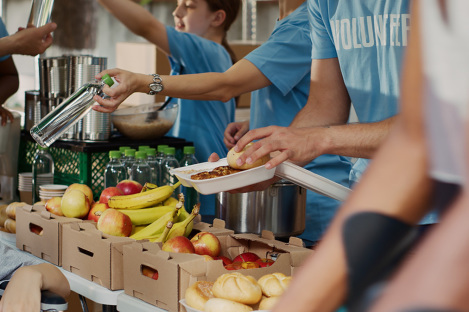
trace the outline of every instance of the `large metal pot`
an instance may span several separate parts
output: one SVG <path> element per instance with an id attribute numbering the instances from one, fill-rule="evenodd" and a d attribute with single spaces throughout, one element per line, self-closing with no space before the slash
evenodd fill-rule
<path id="1" fill-rule="evenodd" d="M 304 231 L 305 225 L 306 189 L 305 189 L 284 179 L 273 184 L 266 190 L 262 191 L 243 193 L 231 194 L 227 192 L 221 192 L 216 195 L 216 217 L 225 221 L 226 227 L 233 230 L 238 233 L 252 233 L 261 234 L 262 230 L 267 230 L 272 231 L 277 238 L 284 238 L 299 235 Z"/>

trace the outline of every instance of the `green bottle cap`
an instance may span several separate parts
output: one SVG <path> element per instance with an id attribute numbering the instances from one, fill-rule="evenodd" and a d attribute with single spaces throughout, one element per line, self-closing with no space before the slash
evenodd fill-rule
<path id="1" fill-rule="evenodd" d="M 110 87 L 114 84 L 114 82 L 111 77 L 107 74 L 105 74 L 101 79 L 102 81 Z"/>
<path id="2" fill-rule="evenodd" d="M 126 150 L 125 151 L 125 156 L 131 156 L 135 157 L 136 150 L 134 149 L 128 149 Z"/>
<path id="3" fill-rule="evenodd" d="M 195 147 L 193 146 L 185 146 L 183 150 L 183 153 L 186 154 L 194 154 L 195 152 Z"/>
<path id="4" fill-rule="evenodd" d="M 115 158 L 119 159 L 121 156 L 121 152 L 119 151 L 114 150 L 109 152 L 109 157 L 113 159 L 117 159 Z"/>
<path id="5" fill-rule="evenodd" d="M 147 156 L 155 156 L 156 154 L 156 149 L 154 148 L 149 148 L 146 150 Z"/>
<path id="6" fill-rule="evenodd" d="M 165 154 L 168 155 L 175 155 L 175 148 L 173 147 L 167 147 L 165 150 Z"/>
<path id="7" fill-rule="evenodd" d="M 142 146 L 140 146 L 138 147 L 138 151 L 144 151 L 150 148 L 150 146 L 146 145 Z"/>
<path id="8" fill-rule="evenodd" d="M 126 149 L 130 149 L 130 147 L 129 146 L 122 146 L 118 148 L 120 149 L 118 150 L 122 153 L 126 153 L 125 152 Z"/>
<path id="9" fill-rule="evenodd" d="M 164 154 L 164 150 L 169 146 L 167 145 L 158 145 L 157 147 L 157 151 L 158 153 L 162 153 L 163 152 Z"/>
<path id="10" fill-rule="evenodd" d="M 41 145 L 37 145 L 38 149 L 41 150 L 47 150 L 50 148 L 42 146 Z"/>
<path id="11" fill-rule="evenodd" d="M 144 151 L 138 151 L 135 153 L 135 157 L 138 159 L 146 159 L 147 157 L 147 153 Z"/>

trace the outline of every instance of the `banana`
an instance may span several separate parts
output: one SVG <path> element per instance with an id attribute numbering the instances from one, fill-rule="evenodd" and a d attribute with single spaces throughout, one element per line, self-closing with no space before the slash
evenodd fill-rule
<path id="1" fill-rule="evenodd" d="M 155 238 L 149 239 L 152 242 L 164 242 L 171 229 L 173 225 L 173 222 L 169 220 L 164 230 L 159 236 Z"/>
<path id="2" fill-rule="evenodd" d="M 129 237 L 133 238 L 137 240 L 153 238 L 155 236 L 161 234 L 164 230 L 168 222 L 169 221 L 173 222 L 174 218 L 177 216 L 178 210 L 182 207 L 182 203 L 178 203 L 173 209 L 173 210 L 168 212 L 164 215 L 150 224 L 146 227 L 138 232 Z"/>
<path id="3" fill-rule="evenodd" d="M 175 205 L 170 206 L 159 206 L 147 208 L 135 209 L 116 209 L 119 211 L 129 216 L 133 225 L 147 225 L 153 222 L 161 217 L 167 213 L 174 210 Z M 180 215 L 180 213 L 177 214 Z"/>
<path id="4" fill-rule="evenodd" d="M 149 190 L 156 189 L 158 186 L 155 184 L 151 184 L 153 183 L 146 182 L 142 188 L 141 192 L 145 192 Z"/>
<path id="5" fill-rule="evenodd" d="M 178 200 L 177 199 L 173 197 L 169 197 L 168 199 L 164 201 L 163 205 L 166 206 L 173 206 L 178 203 Z"/>
<path id="6" fill-rule="evenodd" d="M 195 205 L 189 217 L 184 220 L 184 221 L 174 224 L 167 237 L 165 241 L 177 236 L 184 236 L 186 232 L 187 227 L 191 224 L 193 223 L 193 219 L 198 215 L 200 208 L 200 203 L 199 203 Z"/>
<path id="7" fill-rule="evenodd" d="M 167 185 L 143 192 L 130 195 L 124 195 L 114 196 L 108 199 L 108 204 L 110 208 L 123 209 L 136 209 L 150 207 L 154 206 L 159 203 L 164 201 L 170 197 L 174 191 L 180 184 L 180 182 L 178 182 L 172 186 Z"/>
<path id="8" fill-rule="evenodd" d="M 132 233 L 130 234 L 134 234 L 145 228 L 147 226 L 133 226 Z"/>

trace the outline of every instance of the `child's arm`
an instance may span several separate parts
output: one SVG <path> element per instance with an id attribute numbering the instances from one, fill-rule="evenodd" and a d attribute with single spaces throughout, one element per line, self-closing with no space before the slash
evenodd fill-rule
<path id="1" fill-rule="evenodd" d="M 68 281 L 58 268 L 48 263 L 43 264 L 27 266 L 19 268 L 13 275 L 6 289 L 0 302 L 0 312 L 19 311 L 30 311 L 35 312 L 40 311 L 41 290 L 48 290 L 57 294 L 63 297 L 67 297 L 70 292 L 70 287 Z"/>
<path id="2" fill-rule="evenodd" d="M 118 19 L 131 31 L 135 34 L 144 38 L 155 45 L 168 55 L 170 54 L 169 45 L 165 25 L 153 16 L 150 12 L 140 5 L 130 0 L 98 0 L 99 3 Z"/>

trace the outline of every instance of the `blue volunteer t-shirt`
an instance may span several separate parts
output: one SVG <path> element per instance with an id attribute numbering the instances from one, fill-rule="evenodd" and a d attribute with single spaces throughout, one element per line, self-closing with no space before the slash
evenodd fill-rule
<path id="1" fill-rule="evenodd" d="M 410 27 L 411 26 L 409 0 L 378 1 L 374 0 L 348 1 L 329 0 L 308 0 L 308 7 L 311 27 L 312 53 L 312 59 L 338 58 L 343 78 L 352 102 L 360 122 L 368 123 L 381 121 L 397 114 L 399 110 L 400 79 L 403 57 L 408 44 Z M 369 160 L 360 159 L 354 164 L 351 174 L 351 180 L 357 181 L 367 166 Z M 432 223 L 436 221 L 436 215 L 428 215 L 421 223 Z"/>
<path id="2" fill-rule="evenodd" d="M 309 94 L 311 61 L 311 49 L 310 30 L 306 2 L 287 17 L 277 22 L 270 38 L 258 48 L 244 58 L 252 63 L 271 81 L 272 85 L 251 93 L 250 128 L 254 129 L 271 125 L 289 126 L 298 112 L 305 106 Z M 317 241 L 329 224 L 339 206 L 340 202 L 308 190 L 307 194 L 306 225 L 305 232 L 299 237 L 313 241 Z M 309 164 L 305 168 L 345 186 L 349 187 L 349 174 L 351 165 L 347 158 L 335 155 L 322 155 Z"/>
<path id="3" fill-rule="evenodd" d="M 2 18 L 0 16 L 0 38 L 1 38 L 5 37 L 9 35 L 3 22 Z M 7 59 L 11 55 L 3 55 L 5 56 L 0 56 L 0 62 L 1 62 Z"/>
<path id="4" fill-rule="evenodd" d="M 225 103 L 218 101 L 202 101 L 182 99 L 177 99 L 179 106 L 179 112 L 174 125 L 167 135 L 185 139 L 193 142 L 195 147 L 195 156 L 199 162 L 206 162 L 211 153 L 215 152 L 221 157 L 225 157 L 228 151 L 223 141 L 223 134 L 228 124 L 234 121 L 235 113 L 235 100 L 233 99 Z M 193 34 L 176 31 L 173 27 L 166 27 L 171 54 L 169 58 L 171 66 L 171 75 L 186 74 L 193 74 L 209 72 L 224 72 L 233 65 L 227 50 L 221 45 Z M 215 215 L 215 202 L 214 195 L 206 196 L 200 195 L 201 215 Z"/>

